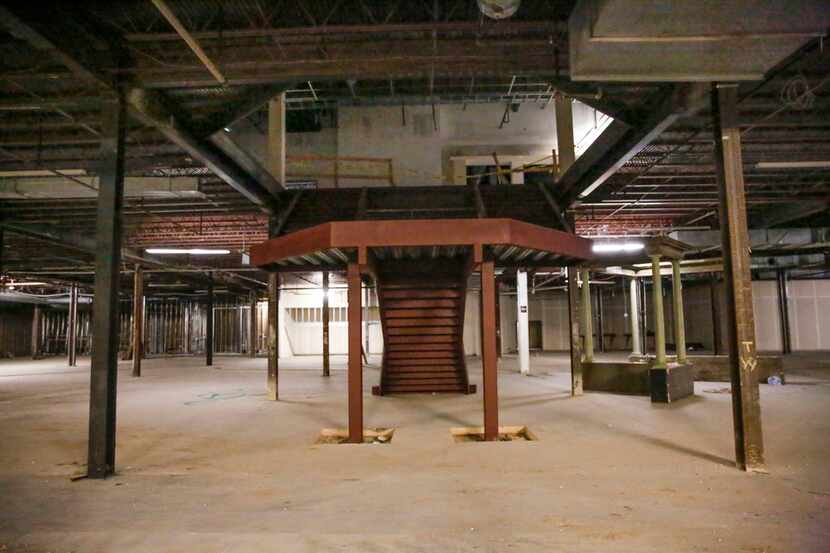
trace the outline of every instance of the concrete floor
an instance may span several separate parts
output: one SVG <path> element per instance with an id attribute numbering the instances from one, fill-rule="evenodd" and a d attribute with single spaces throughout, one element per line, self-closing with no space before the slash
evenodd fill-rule
<path id="1" fill-rule="evenodd" d="M 734 469 L 730 397 L 724 383 L 698 383 L 695 397 L 670 406 L 652 405 L 647 398 L 590 393 L 571 399 L 564 355 L 533 356 L 533 364 L 551 375 L 523 377 L 515 372 L 515 358 L 504 358 L 499 376 L 502 424 L 528 424 L 539 442 L 453 443 L 449 427 L 481 425 L 481 395 L 374 397 L 367 392 L 378 376 L 377 367 L 366 368 L 366 425 L 398 428 L 391 445 L 313 445 L 321 428 L 346 426 L 345 372 L 336 370 L 328 380 L 312 370 L 282 370 L 280 402 L 265 400 L 265 360 L 217 356 L 215 368 L 204 368 L 199 358 L 148 359 L 142 379 L 131 379 L 127 363 L 119 370 L 117 476 L 103 481 L 69 480 L 85 463 L 88 389 L 88 360 L 69 370 L 61 359 L 0 362 L 0 552 L 173 552 L 460 551 L 791 552 L 830 551 L 830 370 L 797 370 L 786 386 L 762 386 L 761 394 L 769 475 L 749 475 Z M 320 365 L 317 358 L 285 363 L 295 367 Z M 480 381 L 479 364 L 472 361 L 472 380 Z"/>

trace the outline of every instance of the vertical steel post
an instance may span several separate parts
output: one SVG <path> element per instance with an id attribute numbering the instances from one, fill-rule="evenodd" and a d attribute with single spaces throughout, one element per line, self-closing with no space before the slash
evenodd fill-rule
<path id="1" fill-rule="evenodd" d="M 737 104 L 737 86 L 714 84 L 712 91 L 712 111 L 714 122 L 715 159 L 719 196 L 719 210 L 727 311 L 727 328 L 729 359 L 732 390 L 733 418 L 737 467 L 749 471 L 764 470 L 763 442 L 760 409 L 750 261 L 746 205 Z"/>
<path id="2" fill-rule="evenodd" d="M 363 443 L 363 395 L 361 350 L 362 346 L 361 279 L 358 263 L 349 263 L 347 275 L 348 289 L 348 306 L 347 310 L 348 328 L 348 430 L 350 443 Z"/>
<path id="3" fill-rule="evenodd" d="M 124 158 L 126 118 L 126 106 L 123 95 L 123 91 L 119 90 L 115 99 L 104 100 L 102 108 L 102 131 L 99 149 L 100 163 L 98 168 L 99 184 L 97 203 L 95 279 L 93 349 L 91 363 L 89 432 L 87 475 L 91 478 L 103 478 L 113 474 L 115 465 L 117 363 L 119 345 L 119 277 L 124 177 Z"/>
<path id="4" fill-rule="evenodd" d="M 250 291 L 250 305 L 248 329 L 249 355 L 251 358 L 255 358 L 257 353 L 257 296 L 256 291 Z"/>
<path id="5" fill-rule="evenodd" d="M 482 261 L 480 268 L 481 292 L 480 309 L 481 307 L 482 345 L 483 391 L 484 439 L 488 441 L 497 440 L 499 435 L 498 388 L 498 358 L 496 348 L 496 289 L 494 261 Z"/>
<path id="6" fill-rule="evenodd" d="M 211 274 L 208 281 L 207 288 L 205 336 L 205 348 L 206 366 L 212 366 L 213 362 L 214 344 L 214 287 L 213 278 Z"/>
<path id="7" fill-rule="evenodd" d="M 67 347 L 67 358 L 68 366 L 77 366 L 77 337 L 78 315 L 78 289 L 77 285 L 70 286 L 69 301 L 69 310 L 66 341 Z"/>
<path id="8" fill-rule="evenodd" d="M 587 364 L 593 362 L 594 357 L 593 336 L 593 328 L 591 299 L 590 286 L 590 271 L 587 269 L 581 269 L 582 279 L 581 299 L 582 317 L 581 324 L 584 337 L 584 360 Z"/>
<path id="9" fill-rule="evenodd" d="M 323 366 L 323 376 L 330 377 L 330 334 L 329 295 L 329 271 L 324 271 L 322 275 L 323 298 L 322 303 L 322 344 Z"/>
<path id="10" fill-rule="evenodd" d="M 786 269 L 779 269 L 777 272 L 778 296 L 779 304 L 779 312 L 781 332 L 782 342 L 782 353 L 787 354 L 791 353 L 791 337 L 789 325 L 788 299 L 787 286 L 787 273 Z"/>
<path id="11" fill-rule="evenodd" d="M 655 359 L 652 368 L 666 368 L 665 318 L 663 304 L 662 279 L 659 255 L 651 255 L 652 271 L 652 298 L 654 317 L 655 353 Z"/>
<path id="12" fill-rule="evenodd" d="M 596 304 L 596 312 L 597 332 L 596 332 L 599 345 L 598 349 L 600 353 L 605 353 L 604 332 L 603 305 L 603 300 L 602 287 L 595 288 Z"/>
<path id="13" fill-rule="evenodd" d="M 141 365 L 144 352 L 144 285 L 142 267 L 136 263 L 134 273 L 133 307 L 132 350 L 133 348 L 132 366 L 132 377 L 141 377 Z"/>
<path id="14" fill-rule="evenodd" d="M 583 395 L 582 370 L 582 351 L 580 335 L 580 331 L 578 269 L 575 267 L 567 267 L 567 274 L 568 309 L 569 325 L 571 380 L 571 387 L 572 396 Z"/>
<path id="15" fill-rule="evenodd" d="M 269 273 L 268 288 L 267 335 L 268 341 L 267 354 L 268 358 L 267 387 L 268 399 L 275 401 L 279 399 L 278 379 L 279 373 L 279 314 L 280 284 L 279 273 Z"/>
<path id="16" fill-rule="evenodd" d="M 39 305 L 35 305 L 33 309 L 33 316 L 31 337 L 31 354 L 33 359 L 37 359 L 39 357 L 41 350 L 41 343 L 42 339 L 41 332 L 41 310 Z"/>

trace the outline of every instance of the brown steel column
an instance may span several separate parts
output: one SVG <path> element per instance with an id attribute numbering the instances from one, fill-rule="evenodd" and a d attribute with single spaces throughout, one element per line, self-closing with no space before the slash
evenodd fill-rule
<path id="1" fill-rule="evenodd" d="M 359 267 L 356 263 L 349 263 L 347 275 L 348 289 L 348 426 L 350 443 L 363 443 L 363 396 L 361 346 L 362 346 L 361 279 Z"/>
<path id="2" fill-rule="evenodd" d="M 212 276 L 210 276 L 207 287 L 206 313 L 205 350 L 206 366 L 212 366 L 213 361 L 214 343 L 214 289 Z"/>
<path id="3" fill-rule="evenodd" d="M 78 289 L 75 284 L 70 287 L 69 300 L 69 311 L 67 323 L 67 334 L 66 338 L 67 350 L 67 358 L 68 366 L 77 366 L 77 320 L 78 298 Z"/>
<path id="4" fill-rule="evenodd" d="M 322 344 L 323 366 L 323 376 L 330 377 L 330 330 L 329 325 L 330 321 L 329 312 L 329 272 L 324 270 L 322 277 L 323 295 L 322 318 Z"/>
<path id="5" fill-rule="evenodd" d="M 103 478 L 113 474 L 115 465 L 117 358 L 119 347 L 119 277 L 124 177 L 124 157 L 126 116 L 126 105 L 121 90 L 114 100 L 104 100 L 102 107 L 102 132 L 99 150 L 100 156 L 98 169 L 99 183 L 97 203 L 95 281 L 93 312 L 93 349 L 91 363 L 89 433 L 87 475 L 91 478 Z"/>
<path id="6" fill-rule="evenodd" d="M 248 327 L 249 335 L 249 357 L 255 358 L 257 353 L 257 296 L 256 292 L 252 290 L 250 294 L 249 329 Z"/>
<path id="7" fill-rule="evenodd" d="M 720 315 L 717 303 L 717 296 L 716 291 L 717 277 L 715 273 L 711 273 L 709 281 L 710 308 L 712 325 L 713 343 L 713 355 L 720 355 Z"/>
<path id="8" fill-rule="evenodd" d="M 568 283 L 568 307 L 570 346 L 570 357 L 572 388 L 572 396 L 583 395 L 582 362 L 582 352 L 580 332 L 579 299 L 580 292 L 578 282 L 578 269 L 575 267 L 568 267 L 567 271 Z"/>
<path id="9" fill-rule="evenodd" d="M 499 431 L 498 394 L 497 366 L 498 362 L 496 331 L 496 290 L 494 261 L 483 261 L 480 268 L 481 290 L 482 357 L 483 375 L 484 439 L 488 441 L 498 440 Z"/>
<path id="10" fill-rule="evenodd" d="M 716 85 L 712 89 L 712 110 L 714 122 L 715 160 L 719 193 L 719 210 L 727 310 L 727 328 L 729 359 L 732 390 L 733 418 L 737 466 L 746 471 L 764 470 L 763 444 L 759 397 L 757 362 L 753 311 L 748 229 L 737 105 L 737 87 L 733 85 Z"/>
<path id="11" fill-rule="evenodd" d="M 280 284 L 279 273 L 270 273 L 268 283 L 268 303 L 267 320 L 268 346 L 267 350 L 268 362 L 267 385 L 268 399 L 275 401 L 279 399 L 278 377 L 279 371 L 279 341 L 278 337 L 279 333 L 279 304 L 280 292 L 279 288 Z"/>
<path id="12" fill-rule="evenodd" d="M 144 349 L 143 345 L 144 341 L 144 286 L 143 273 L 140 265 L 136 265 L 134 273 L 133 308 L 132 351 L 133 349 L 132 366 L 132 377 L 141 377 L 141 366 Z"/>
<path id="13" fill-rule="evenodd" d="M 788 300 L 787 289 L 787 278 L 786 269 L 779 269 L 777 272 L 778 298 L 779 302 L 779 312 L 782 342 L 782 353 L 787 354 L 791 353 L 791 337 L 789 325 Z"/>
<path id="14" fill-rule="evenodd" d="M 39 306 L 35 304 L 33 311 L 31 352 L 33 359 L 37 359 L 40 355 L 41 335 L 41 310 Z"/>

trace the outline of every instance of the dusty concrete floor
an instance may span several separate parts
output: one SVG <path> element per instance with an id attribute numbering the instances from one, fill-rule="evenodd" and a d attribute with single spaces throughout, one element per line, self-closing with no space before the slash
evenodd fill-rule
<path id="1" fill-rule="evenodd" d="M 268 402 L 264 394 L 264 361 L 219 356 L 213 369 L 202 367 L 200 359 L 148 359 L 142 379 L 130 379 L 127 364 L 119 371 L 117 476 L 103 481 L 68 480 L 85 463 L 89 360 L 70 370 L 60 360 L 0 362 L 0 551 L 101 552 L 424 551 L 779 552 L 830 551 L 830 369 L 803 371 L 786 386 L 761 386 L 769 475 L 750 475 L 734 470 L 730 398 L 722 383 L 698 383 L 695 397 L 668 407 L 651 405 L 647 398 L 592 393 L 570 399 L 563 356 L 534 356 L 533 363 L 553 374 L 525 378 L 514 372 L 515 360 L 506 357 L 499 375 L 502 424 L 526 424 L 539 436 L 539 442 L 453 443 L 448 428 L 481 424 L 481 396 L 419 396 L 375 398 L 367 393 L 378 377 L 377 368 L 366 368 L 366 425 L 398 428 L 389 445 L 313 445 L 320 428 L 346 425 L 345 372 L 335 371 L 329 380 L 310 370 L 282 370 L 280 402 Z M 479 381 L 478 365 L 473 363 L 472 380 Z M 293 366 L 319 362 L 311 358 Z"/>

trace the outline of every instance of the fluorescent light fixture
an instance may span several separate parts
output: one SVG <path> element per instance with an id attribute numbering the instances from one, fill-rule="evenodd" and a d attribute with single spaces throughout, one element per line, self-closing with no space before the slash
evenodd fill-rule
<path id="1" fill-rule="evenodd" d="M 48 284 L 44 282 L 8 282 L 6 286 L 13 287 L 28 287 L 45 286 Z"/>
<path id="2" fill-rule="evenodd" d="M 150 254 L 171 255 L 226 255 L 232 253 L 227 249 L 212 249 L 190 248 L 191 249 L 183 248 L 149 248 L 145 251 Z"/>
<path id="3" fill-rule="evenodd" d="M 635 242 L 624 242 L 620 243 L 605 243 L 593 244 L 592 249 L 593 253 L 627 253 L 639 251 L 645 248 L 644 243 Z"/>
<path id="4" fill-rule="evenodd" d="M 759 162 L 755 165 L 757 169 L 802 169 L 825 168 L 830 168 L 830 161 L 782 161 L 778 162 Z"/>

